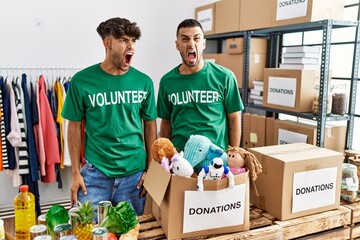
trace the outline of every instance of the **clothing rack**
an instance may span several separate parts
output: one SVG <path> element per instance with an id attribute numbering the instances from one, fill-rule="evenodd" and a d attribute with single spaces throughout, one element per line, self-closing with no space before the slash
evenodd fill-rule
<path id="1" fill-rule="evenodd" d="M 29 75 L 35 74 L 38 75 L 42 74 L 45 75 L 66 75 L 70 76 L 74 74 L 76 72 L 84 68 L 83 67 L 69 66 L 39 66 L 31 67 L 33 66 L 3 66 L 5 67 L 0 66 L 0 76 L 6 74 L 6 76 L 20 74 L 29 72 Z"/>

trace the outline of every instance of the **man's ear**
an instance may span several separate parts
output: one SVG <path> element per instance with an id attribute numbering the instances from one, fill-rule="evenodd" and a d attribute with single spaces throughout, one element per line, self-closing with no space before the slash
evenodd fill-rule
<path id="1" fill-rule="evenodd" d="M 178 43 L 177 39 L 176 41 L 175 39 L 176 49 L 179 50 Z"/>
<path id="2" fill-rule="evenodd" d="M 109 48 L 111 45 L 111 39 L 109 37 L 105 37 L 103 40 L 103 44 L 105 48 Z"/>

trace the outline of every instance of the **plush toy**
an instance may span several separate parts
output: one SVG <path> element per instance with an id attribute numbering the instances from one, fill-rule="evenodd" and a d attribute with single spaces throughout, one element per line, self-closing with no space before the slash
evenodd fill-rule
<path id="1" fill-rule="evenodd" d="M 203 182 L 204 178 L 206 180 L 218 180 L 222 178 L 223 174 L 224 174 L 228 177 L 229 181 L 229 188 L 233 188 L 235 185 L 234 176 L 230 170 L 229 167 L 223 165 L 223 160 L 220 158 L 214 158 L 210 166 L 207 166 L 203 167 L 198 176 L 197 186 L 197 190 L 202 191 L 204 190 Z"/>
<path id="2" fill-rule="evenodd" d="M 222 149 L 211 142 L 207 137 L 200 135 L 191 135 L 187 141 L 184 147 L 184 158 L 193 166 L 196 173 L 200 172 L 203 166 L 209 166 L 214 158 L 219 157 L 223 160 L 225 167 L 227 164 L 227 157 L 226 153 Z"/>
<path id="3" fill-rule="evenodd" d="M 173 144 L 169 139 L 165 138 L 159 138 L 154 141 L 154 142 L 151 147 L 151 151 L 152 157 L 155 161 L 159 162 L 164 169 L 169 172 L 170 172 L 170 161 L 176 151 Z"/>
<path id="4" fill-rule="evenodd" d="M 184 152 L 182 151 L 179 153 L 175 153 L 173 157 L 171 159 L 170 170 L 172 170 L 175 175 L 186 177 L 190 178 L 191 176 L 194 172 L 194 170 L 190 163 L 184 158 L 183 159 Z"/>
<path id="5" fill-rule="evenodd" d="M 243 148 L 237 147 L 228 146 L 228 151 L 227 149 L 228 155 L 228 165 L 233 174 L 235 175 L 246 172 L 246 168 L 247 170 L 248 168 L 251 179 L 254 181 L 257 179 L 257 175 L 262 172 L 262 167 L 255 155 L 249 152 Z"/>

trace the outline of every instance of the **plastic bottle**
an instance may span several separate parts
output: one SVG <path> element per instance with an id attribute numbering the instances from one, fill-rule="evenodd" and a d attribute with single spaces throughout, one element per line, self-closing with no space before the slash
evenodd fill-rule
<path id="1" fill-rule="evenodd" d="M 14 201 L 15 223 L 15 232 L 16 240 L 23 239 L 30 240 L 30 227 L 36 224 L 35 209 L 35 198 L 32 193 L 28 191 L 28 185 L 20 185 L 20 193 L 15 197 Z"/>

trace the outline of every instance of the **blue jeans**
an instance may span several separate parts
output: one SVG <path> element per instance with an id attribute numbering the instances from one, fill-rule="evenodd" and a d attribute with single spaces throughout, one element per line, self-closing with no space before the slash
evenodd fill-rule
<path id="1" fill-rule="evenodd" d="M 99 201 L 112 201 L 112 206 L 116 206 L 119 202 L 124 201 L 129 202 L 131 206 L 134 210 L 138 216 L 143 214 L 146 197 L 142 198 L 140 196 L 142 188 L 138 189 L 136 187 L 140 179 L 143 172 L 141 171 L 129 176 L 117 178 L 110 178 L 106 176 L 100 171 L 87 161 L 85 161 L 85 165 L 81 169 L 81 174 L 84 180 L 87 191 L 86 195 L 83 194 L 80 187 L 77 196 L 78 200 L 82 203 L 87 200 L 91 200 L 93 206 L 97 214 L 97 205 Z"/>

